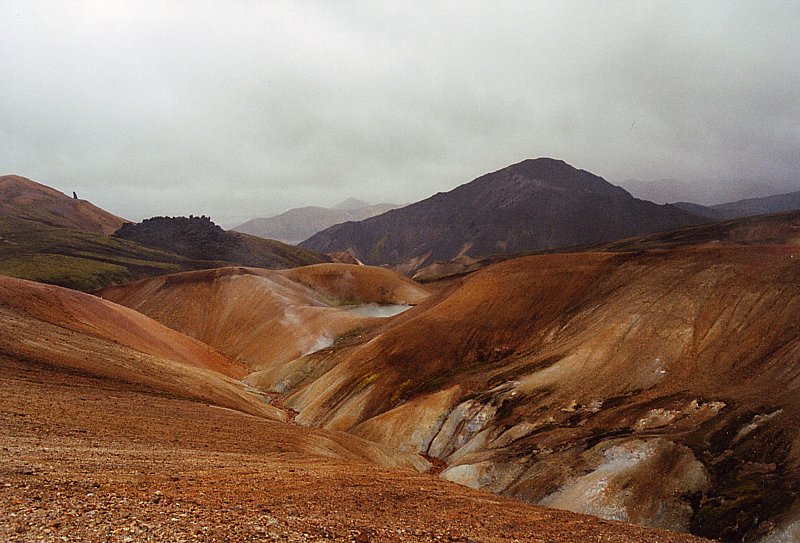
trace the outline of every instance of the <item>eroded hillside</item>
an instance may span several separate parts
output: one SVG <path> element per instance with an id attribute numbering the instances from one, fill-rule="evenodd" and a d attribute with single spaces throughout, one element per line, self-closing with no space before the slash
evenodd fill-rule
<path id="1" fill-rule="evenodd" d="M 11 541 L 207 541 L 382 542 L 469 541 L 502 542 L 576 542 L 599 538 L 612 543 L 687 543 L 700 540 L 685 535 L 646 529 L 548 509 L 461 487 L 420 472 L 431 467 L 424 458 L 342 432 L 307 428 L 285 422 L 285 411 L 267 403 L 267 397 L 240 383 L 246 367 L 202 343 L 167 328 L 137 312 L 80 292 L 8 278 L 0 278 L 0 437 L 0 539 Z M 294 279 L 315 286 L 318 293 L 376 294 L 379 300 L 421 294 L 402 278 L 379 286 L 355 271 L 349 287 L 337 285 L 332 269 L 321 267 Z M 209 277 L 225 281 L 224 274 Z"/>
<path id="2" fill-rule="evenodd" d="M 278 372 L 284 371 L 286 364 L 313 352 L 329 349 L 335 341 L 350 336 L 355 337 L 381 324 L 383 320 L 365 316 L 352 310 L 369 304 L 388 305 L 409 305 L 419 303 L 429 294 L 415 283 L 387 270 L 346 264 L 321 264 L 288 270 L 273 271 L 253 268 L 228 268 L 178 274 L 154 278 L 102 291 L 100 296 L 142 312 L 174 329 L 210 344 L 249 367 L 251 371 L 271 370 Z"/>
<path id="3" fill-rule="evenodd" d="M 404 314 L 377 322 L 347 322 L 332 345 L 287 362 L 285 357 L 272 364 L 264 358 L 250 382 L 266 390 L 287 393 L 284 403 L 298 412 L 297 420 L 304 424 L 342 430 L 404 450 L 423 453 L 446 463 L 442 478 L 535 502 L 642 524 L 672 528 L 733 541 L 758 539 L 775 527 L 791 526 L 798 487 L 798 374 L 800 364 L 800 273 L 796 215 L 776 219 L 783 225 L 759 242 L 759 221 L 741 223 L 747 243 L 704 239 L 670 244 L 670 249 L 632 242 L 611 252 L 541 255 L 506 261 L 446 284 L 430 285 L 430 295 Z M 261 321 L 280 317 L 266 312 L 248 315 L 252 325 L 239 326 L 233 337 L 245 336 Z M 235 357 L 228 338 L 204 337 L 211 344 Z M 157 309 L 142 309 L 158 319 Z"/>
<path id="4" fill-rule="evenodd" d="M 299 427 L 161 393 L 139 385 L 65 371 L 51 365 L 0 355 L 0 485 L 0 541 L 147 541 L 151 542 L 202 541 L 211 543 L 281 541 L 299 543 L 350 542 L 411 543 L 436 541 L 502 543 L 584 542 L 601 539 L 610 543 L 700 543 L 699 539 L 544 508 L 461 487 L 409 469 L 408 457 L 350 435 Z"/>

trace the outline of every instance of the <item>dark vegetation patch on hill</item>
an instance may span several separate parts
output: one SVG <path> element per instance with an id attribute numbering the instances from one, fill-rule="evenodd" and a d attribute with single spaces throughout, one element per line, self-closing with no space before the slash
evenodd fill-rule
<path id="1" fill-rule="evenodd" d="M 51 226 L 32 221 L 2 215 L 0 219 L 0 274 L 51 284 L 88 292 L 95 291 L 107 286 L 152 276 L 213 266 L 211 262 L 196 262 L 172 253 L 148 247 L 123 239 Z"/>

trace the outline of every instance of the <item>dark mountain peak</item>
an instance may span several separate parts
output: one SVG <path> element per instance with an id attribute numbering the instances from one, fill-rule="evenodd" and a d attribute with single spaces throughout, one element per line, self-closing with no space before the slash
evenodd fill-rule
<path id="1" fill-rule="evenodd" d="M 527 159 L 507 167 L 507 169 L 530 178 L 547 179 L 563 177 L 569 175 L 573 175 L 577 172 L 582 171 L 574 167 L 562 160 L 546 157 L 541 157 L 533 159 Z"/>
<path id="2" fill-rule="evenodd" d="M 528 159 L 486 175 L 479 179 L 488 179 L 495 182 L 501 179 L 510 180 L 515 184 L 521 186 L 534 187 L 539 190 L 552 190 L 574 192 L 582 192 L 595 195 L 614 196 L 629 195 L 625 190 L 610 183 L 601 177 L 584 170 L 576 168 L 562 160 L 544 157 L 533 159 Z"/>
<path id="3" fill-rule="evenodd" d="M 411 272 L 433 262 L 463 257 L 480 258 L 498 254 L 507 254 L 589 245 L 704 222 L 700 217 L 671 206 L 661 206 L 634 198 L 626 191 L 587 171 L 575 168 L 563 161 L 550 158 L 537 158 L 523 161 L 480 177 L 449 192 L 437 194 L 418 203 L 362 221 L 340 224 L 310 237 L 300 246 L 327 253 L 350 250 L 362 261 L 369 264 L 387 264 L 405 272 Z"/>

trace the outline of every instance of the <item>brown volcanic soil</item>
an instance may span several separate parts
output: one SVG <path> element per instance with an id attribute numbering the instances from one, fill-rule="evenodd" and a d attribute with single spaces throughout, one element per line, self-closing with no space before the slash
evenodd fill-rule
<path id="1" fill-rule="evenodd" d="M 800 504 L 800 379 L 800 260 L 797 215 L 787 214 L 628 240 L 604 252 L 541 255 L 506 261 L 444 284 L 429 284 L 429 296 L 408 312 L 379 323 L 365 322 L 343 336 L 331 347 L 278 366 L 269 376 L 249 381 L 266 390 L 286 392 L 285 404 L 298 411 L 299 423 L 347 431 L 406 451 L 423 453 L 446 464 L 441 477 L 531 501 L 628 521 L 686 530 L 731 541 L 759 539 L 778 523 L 792 521 L 791 511 Z M 163 293 L 150 297 L 153 311 L 170 290 L 165 283 Z"/>
<path id="2" fill-rule="evenodd" d="M 49 187 L 16 175 L 0 176 L 0 212 L 9 216 L 36 221 L 49 225 L 74 229 L 92 233 L 110 235 L 122 226 L 126 221 L 84 200 L 77 200 Z"/>
<path id="3" fill-rule="evenodd" d="M 334 368 L 286 399 L 302 422 L 356 432 L 364 437 L 438 457 L 459 470 L 444 471 L 445 477 L 531 500 L 632 520 L 686 528 L 731 540 L 758 535 L 760 520 L 787 511 L 798 492 L 800 382 L 797 378 L 800 355 L 800 253 L 795 246 L 705 248 L 641 254 L 581 254 L 547 255 L 505 262 L 469 276 L 447 294 L 411 310 L 399 324 L 357 346 L 341 350 Z M 584 493 L 571 497 L 568 491 L 585 474 L 597 471 L 597 479 L 617 456 L 633 466 L 603 479 L 620 485 L 620 490 L 584 479 Z M 592 504 L 584 496 L 599 487 L 613 502 Z M 692 468 L 679 473 L 669 471 L 678 461 Z M 661 521 L 653 516 L 666 504 L 667 514 Z"/>
<path id="4" fill-rule="evenodd" d="M 385 269 L 343 264 L 320 264 L 291 270 L 271 271 L 249 268 L 229 268 L 179 274 L 155 278 L 101 291 L 101 296 L 141 312 L 178 331 L 201 340 L 255 370 L 277 368 L 310 352 L 330 347 L 336 339 L 357 329 L 374 327 L 380 319 L 370 319 L 345 310 L 349 305 L 370 303 L 387 304 L 415 304 L 426 298 L 427 292 L 411 281 Z"/>
<path id="5" fill-rule="evenodd" d="M 43 360 L 62 368 L 145 385 L 184 397 L 200 399 L 261 416 L 284 419 L 286 413 L 264 403 L 263 397 L 246 389 L 238 380 L 246 374 L 245 368 L 207 345 L 176 332 L 137 312 L 77 291 L 0 276 L 0 354 L 22 360 Z"/>
<path id="6" fill-rule="evenodd" d="M 362 461 L 366 458 L 379 459 L 374 447 L 344 434 L 332 434 L 266 420 L 161 393 L 136 385 L 79 374 L 32 361 L 22 361 L 0 354 L 0 498 L 0 540 L 16 543 L 35 541 L 173 542 L 177 541 L 406 542 L 448 541 L 461 542 L 687 542 L 700 540 L 687 535 L 656 531 L 538 507 L 463 487 L 407 470 L 386 470 Z"/>
<path id="7" fill-rule="evenodd" d="M 591 253 L 536 256 L 509 261 L 470 275 L 393 321 L 395 325 L 363 336 L 358 344 L 345 345 L 332 354 L 311 355 L 308 364 L 332 369 L 292 390 L 286 401 L 303 423 L 351 431 L 360 436 L 441 458 L 451 467 L 442 476 L 526 499 L 628 520 L 692 530 L 730 540 L 758 538 L 800 495 L 799 449 L 800 373 L 800 252 L 794 245 L 744 246 L 731 244 L 645 253 Z"/>

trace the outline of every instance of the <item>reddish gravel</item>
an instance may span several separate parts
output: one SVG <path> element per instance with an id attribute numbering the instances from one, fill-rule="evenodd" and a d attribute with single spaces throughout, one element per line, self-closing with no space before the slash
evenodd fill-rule
<path id="1" fill-rule="evenodd" d="M 356 459 L 328 444 L 332 434 L 266 420 L 118 382 L 0 357 L 0 518 L 0 541 L 25 543 L 37 541 L 146 542 L 352 541 L 365 542 L 448 541 L 459 542 L 686 542 L 702 540 L 682 534 L 663 532 L 547 509 L 454 485 L 424 474 L 401 470 L 386 470 Z"/>

